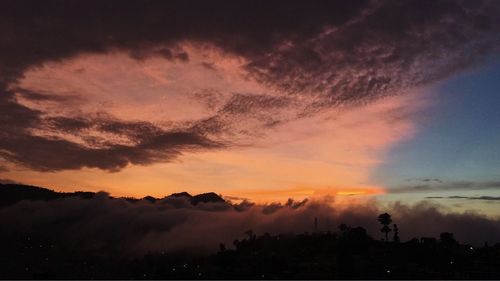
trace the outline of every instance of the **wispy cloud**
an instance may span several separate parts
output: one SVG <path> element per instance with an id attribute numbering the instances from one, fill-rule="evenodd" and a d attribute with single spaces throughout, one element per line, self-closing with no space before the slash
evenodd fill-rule
<path id="1" fill-rule="evenodd" d="M 8 179 L 4 179 L 0 178 L 0 184 L 19 184 L 21 183 Z"/>
<path id="2" fill-rule="evenodd" d="M 445 197 L 441 196 L 430 196 L 424 198 L 431 199 L 459 199 L 476 200 L 495 201 L 500 201 L 500 197 L 490 196 L 447 196 Z"/>
<path id="3" fill-rule="evenodd" d="M 435 184 L 423 184 L 404 186 L 399 187 L 391 189 L 390 190 L 391 193 L 403 193 L 426 192 L 453 191 L 456 190 L 492 190 L 500 189 L 500 181 L 487 181 L 481 182 L 467 181 L 445 182 L 440 181 Z M 427 183 L 428 181 L 423 180 Z"/>
<path id="4" fill-rule="evenodd" d="M 418 182 L 433 183 L 443 183 L 443 181 L 437 178 L 416 178 L 412 179 L 406 179 L 406 181 L 410 182 L 414 181 Z"/>

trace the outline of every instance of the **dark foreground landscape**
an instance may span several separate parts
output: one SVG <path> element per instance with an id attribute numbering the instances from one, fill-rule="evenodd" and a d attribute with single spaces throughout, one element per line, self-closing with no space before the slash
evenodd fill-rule
<path id="1" fill-rule="evenodd" d="M 477 248 L 459 244 L 453 240 L 427 238 L 421 241 L 413 240 L 402 243 L 376 241 L 367 236 L 363 228 L 357 227 L 334 233 L 319 233 L 275 236 L 264 234 L 239 241 L 235 240 L 236 249 L 232 250 L 225 249 L 223 244 L 217 254 L 199 258 L 189 258 L 157 252 L 151 253 L 139 258 L 123 259 L 103 258 L 96 254 L 74 251 L 59 246 L 56 242 L 33 236 L 15 237 L 2 235 L 1 242 L 2 253 L 0 275 L 4 279 L 500 279 L 500 245 Z"/>
<path id="2" fill-rule="evenodd" d="M 54 235 L 33 234 L 28 229 L 25 233 L 13 232 L 2 226 L 0 233 L 0 278 L 5 279 L 500 279 L 500 243 L 478 247 L 462 244 L 455 240 L 452 233 L 443 232 L 438 238 L 424 237 L 399 242 L 397 226 L 390 224 L 390 217 L 384 214 L 376 218 L 384 225 L 380 231 L 392 230 L 386 241 L 376 239 L 369 236 L 363 227 L 340 224 L 335 231 L 313 231 L 309 233 L 276 235 L 256 233 L 250 230 L 245 233 L 246 239 L 234 240 L 233 245 L 220 244 L 218 253 L 208 255 L 193 255 L 180 252 L 150 252 L 141 256 L 128 257 L 120 254 L 120 249 L 109 249 L 108 253 L 117 253 L 112 255 L 71 246 L 54 239 Z M 2 207 L 9 206 L 23 199 L 48 201 L 74 196 L 90 199 L 96 194 L 90 192 L 60 193 L 41 188 L 18 185 L 1 185 Z M 224 200 L 213 193 L 191 197 L 187 192 L 170 196 L 189 196 L 191 204 L 203 202 Z M 151 201 L 159 199 L 148 197 Z"/>

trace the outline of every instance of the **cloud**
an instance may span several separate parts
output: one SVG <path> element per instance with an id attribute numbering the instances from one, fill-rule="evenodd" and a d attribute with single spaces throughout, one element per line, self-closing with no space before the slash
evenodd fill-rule
<path id="1" fill-rule="evenodd" d="M 494 36 L 489 35 L 489 29 L 494 30 L 498 28 L 493 25 L 478 25 L 476 20 L 489 18 L 479 10 L 495 4 L 491 2 L 483 2 L 475 8 L 461 6 L 458 2 L 446 1 L 405 1 L 393 2 L 389 1 L 368 6 L 364 11 L 344 25 L 327 29 L 323 32 L 298 41 L 290 41 L 283 48 L 254 60 L 248 66 L 251 72 L 263 81 L 295 93 L 312 92 L 323 96 L 313 106 L 326 107 L 352 102 L 363 103 L 377 97 L 400 93 L 409 88 L 425 84 L 444 77 L 476 61 L 490 48 L 494 48 Z"/>
<path id="2" fill-rule="evenodd" d="M 500 189 L 500 182 L 496 181 L 475 182 L 471 181 L 462 181 L 450 182 L 434 181 L 438 184 L 424 184 L 405 186 L 394 188 L 389 190 L 390 193 L 402 193 L 425 192 L 453 191 L 456 190 L 483 190 Z M 423 182 L 431 182 L 425 180 Z"/>
<path id="3" fill-rule="evenodd" d="M 442 183 L 443 183 L 443 181 L 437 178 L 418 178 L 414 179 L 406 179 L 406 181 L 417 181 L 429 183 L 429 182 Z"/>
<path id="4" fill-rule="evenodd" d="M 1 179 L 0 177 L 0 184 L 19 184 L 21 183 L 8 179 Z"/>
<path id="5" fill-rule="evenodd" d="M 91 148 L 72 142 L 60 139 L 53 139 L 25 134 L 18 134 L 0 139 L 0 144 L 5 151 L 0 151 L 0 156 L 11 162 L 18 163 L 33 169 L 43 171 L 50 171 L 68 169 L 78 169 L 84 167 L 97 168 L 110 171 L 117 171 L 130 164 L 143 165 L 160 161 L 166 161 L 179 155 L 184 151 L 220 147 L 220 145 L 194 133 L 188 132 L 162 132 L 146 137 L 142 136 L 136 145 L 114 145 L 102 148 Z"/>
<path id="6" fill-rule="evenodd" d="M 112 171 L 117 171 L 129 164 L 136 164 L 143 165 L 159 161 L 167 161 L 179 155 L 184 151 L 215 148 L 223 146 L 194 131 L 163 130 L 148 122 L 126 122 L 108 118 L 97 118 L 91 119 L 58 117 L 54 118 L 43 118 L 35 111 L 11 101 L 2 104 L 0 99 L 0 107 L 5 109 L 0 115 L 0 119 L 4 120 L 0 125 L 2 132 L 0 136 L 0 156 L 7 161 L 20 164 L 36 170 L 48 171 L 89 167 Z M 69 140 L 62 138 L 56 134 L 64 134 L 78 138 L 79 142 Z M 97 132 L 97 136 L 86 136 L 86 132 L 92 129 Z M 118 143 L 120 136 L 127 143 Z M 34 128 L 38 129 L 38 134 L 32 133 Z M 98 134 L 108 133 L 103 137 Z"/>
<path id="7" fill-rule="evenodd" d="M 373 184 L 370 179 L 371 170 L 383 160 L 384 151 L 395 142 L 412 136 L 415 130 L 411 121 L 407 116 L 416 114 L 426 102 L 421 95 L 408 95 L 387 98 L 362 107 L 350 108 L 338 114 L 327 112 L 280 125 L 270 129 L 266 138 L 251 137 L 251 134 L 263 133 L 257 129 L 247 132 L 245 142 L 204 151 L 199 147 L 195 153 L 186 153 L 179 159 L 170 158 L 171 163 L 158 163 L 145 166 L 131 165 L 117 173 L 110 173 L 94 169 L 70 170 L 54 173 L 20 170 L 9 172 L 4 177 L 18 180 L 40 186 L 57 186 L 68 192 L 79 186 L 94 191 L 105 189 L 116 196 L 132 196 L 141 197 L 146 195 L 161 196 L 166 193 L 186 190 L 197 193 L 218 190 L 224 194 L 245 197 L 257 202 L 285 201 L 291 196 L 297 199 L 318 195 L 353 194 L 371 194 L 383 192 L 384 188 Z M 90 122 L 85 118 L 74 118 L 90 125 L 71 133 L 71 140 L 93 149 L 104 148 L 114 145 L 135 145 L 136 141 L 132 128 L 136 127 L 146 135 L 159 129 L 171 131 L 158 123 L 152 128 L 136 121 L 128 121 L 127 129 L 104 130 L 100 124 L 112 124 L 114 119 L 101 116 L 102 122 Z M 239 130 L 249 127 L 241 125 L 252 118 L 243 118 L 236 123 Z M 216 138 L 205 130 L 183 129 L 196 132 L 205 131 L 209 139 Z M 227 142 L 217 140 L 218 144 L 227 145 Z M 69 138 L 69 134 L 63 134 L 63 138 Z M 57 133 L 51 130 L 50 135 Z M 73 118 L 65 118 L 64 122 Z M 234 141 L 236 137 L 229 138 Z"/>
<path id="8" fill-rule="evenodd" d="M 336 227 L 342 222 L 354 226 L 364 226 L 375 239 L 381 235 L 376 217 L 381 211 L 391 213 L 400 230 L 400 236 L 405 240 L 417 236 L 437 236 L 444 231 L 453 232 L 459 241 L 481 245 L 484 241 L 499 242 L 500 222 L 497 218 L 490 218 L 472 212 L 458 213 L 446 213 L 444 209 L 438 205 L 427 202 L 421 202 L 415 205 L 409 206 L 398 203 L 383 208 L 374 201 L 366 202 L 347 207 L 336 205 L 333 197 L 312 200 L 298 201 L 289 200 L 286 204 L 251 204 L 247 200 L 233 208 L 225 203 L 201 203 L 194 206 L 189 203 L 187 198 L 167 198 L 153 203 L 145 200 L 132 203 L 124 199 L 110 199 L 106 193 L 99 193 L 92 199 L 68 198 L 49 201 L 25 201 L 0 209 L 0 221 L 1 229 L 24 235 L 42 235 L 65 246 L 85 251 L 94 251 L 104 255 L 139 255 L 152 251 L 161 251 L 174 252 L 185 251 L 202 254 L 215 251 L 221 241 L 230 247 L 234 239 L 241 239 L 249 228 L 259 235 L 268 232 L 273 234 L 284 233 L 301 233 L 313 230 L 313 218 L 318 218 L 318 229 L 336 231 Z"/>
<path id="9" fill-rule="evenodd" d="M 461 199 L 476 200 L 495 201 L 500 201 L 500 197 L 490 196 L 449 196 L 445 197 L 441 196 L 429 196 L 431 197 L 426 197 L 424 198 L 431 199 Z"/>
<path id="10" fill-rule="evenodd" d="M 222 139 L 228 144 L 241 142 L 240 138 L 231 136 L 239 134 L 256 138 L 264 135 L 264 131 L 277 125 L 325 110 L 349 104 L 364 104 L 380 97 L 404 93 L 409 89 L 430 83 L 475 64 L 487 55 L 497 51 L 498 17 L 498 1 L 457 2 L 453 1 L 316 1 L 312 3 L 303 1 L 266 1 L 265 7 L 253 1 L 219 1 L 207 2 L 177 1 L 68 1 L 5 1 L 0 4 L 0 16 L 3 22 L 0 34 L 4 39 L 0 44 L 0 154 L 7 160 L 33 169 L 54 171 L 90 167 L 113 171 L 121 169 L 129 163 L 142 164 L 170 161 L 183 152 L 226 147 L 219 143 Z M 92 54 L 109 55 L 123 51 L 136 61 L 144 62 L 155 57 L 161 57 L 175 64 L 190 64 L 196 56 L 186 46 L 190 44 L 205 50 L 215 49 L 222 54 L 242 61 L 240 68 L 245 79 L 256 82 L 268 91 L 256 93 L 233 92 L 220 110 L 210 116 L 192 120 L 191 126 L 174 129 L 160 129 L 148 119 L 135 124 L 118 118 L 101 125 L 102 118 L 83 115 L 48 118 L 47 112 L 22 104 L 21 99 L 34 103 L 56 103 L 60 108 L 71 107 L 78 111 L 73 99 L 61 99 L 48 92 L 37 92 L 17 85 L 27 72 L 54 62 L 62 63 L 78 56 Z M 218 68 L 207 62 L 199 66 L 206 71 L 217 73 Z M 84 139 L 80 136 L 90 128 L 95 131 Z M 88 71 L 78 67 L 73 74 L 79 75 Z M 241 125 L 249 116 L 252 121 L 245 125 Z M 282 93 L 277 97 L 272 95 L 273 90 Z M 56 151 L 60 159 L 51 159 Z M 284 114 L 291 108 L 294 114 Z"/>

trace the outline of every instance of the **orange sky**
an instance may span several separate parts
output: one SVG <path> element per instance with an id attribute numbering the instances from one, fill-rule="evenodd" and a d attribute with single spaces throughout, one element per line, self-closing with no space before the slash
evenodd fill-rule
<path id="1" fill-rule="evenodd" d="M 105 190 L 117 196 L 163 196 L 173 192 L 186 191 L 193 193 L 214 191 L 225 195 L 243 197 L 258 201 L 285 200 L 291 196 L 297 199 L 318 195 L 383 193 L 384 187 L 374 185 L 369 178 L 373 169 L 384 161 L 384 155 L 390 147 L 402 139 L 410 137 L 415 133 L 411 113 L 425 105 L 425 99 L 415 94 L 381 99 L 368 105 L 337 108 L 305 118 L 295 118 L 298 108 L 302 109 L 315 100 L 314 96 L 309 100 L 293 99 L 294 107 L 266 111 L 266 116 L 286 121 L 265 129 L 259 116 L 233 116 L 226 134 L 212 136 L 234 144 L 226 148 L 206 151 L 187 152 L 173 161 L 146 166 L 130 165 L 121 171 L 112 173 L 92 168 L 51 172 L 39 172 L 12 166 L 10 171 L 0 172 L 0 177 L 65 191 L 82 190 Z M 148 121 L 165 128 L 183 127 L 194 120 L 211 116 L 235 92 L 273 95 L 281 98 L 286 94 L 264 86 L 244 76 L 239 67 L 245 62 L 240 58 L 224 57 L 215 49 L 199 49 L 186 45 L 190 55 L 190 61 L 181 63 L 160 58 L 151 58 L 140 61 L 132 59 L 126 53 L 115 53 L 104 55 L 82 55 L 66 61 L 50 63 L 27 72 L 19 84 L 23 88 L 54 95 L 71 96 L 74 100 L 74 107 L 63 108 L 56 103 L 24 100 L 18 95 L 19 102 L 42 111 L 48 116 L 73 116 L 107 114 L 123 120 Z M 61 132 L 41 131 L 34 134 L 65 139 L 84 144 L 84 135 L 72 135 Z M 130 140 L 87 130 L 86 135 L 104 137 L 115 143 L 127 145 Z M 209 102 L 200 93 L 211 93 Z"/>

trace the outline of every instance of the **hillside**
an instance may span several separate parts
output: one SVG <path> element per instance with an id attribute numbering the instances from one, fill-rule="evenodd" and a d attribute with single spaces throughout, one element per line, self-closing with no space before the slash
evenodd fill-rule
<path id="1" fill-rule="evenodd" d="M 83 191 L 71 192 L 57 192 L 53 190 L 41 187 L 18 184 L 0 184 L 0 207 L 11 205 L 24 200 L 33 201 L 45 201 L 54 200 L 71 197 L 79 197 L 85 199 L 89 199 L 94 197 L 96 193 Z M 164 198 L 172 197 L 177 198 L 182 197 L 186 197 L 192 205 L 196 205 L 200 203 L 207 203 L 211 202 L 215 203 L 220 202 L 226 202 L 222 197 L 213 192 L 199 194 L 193 196 L 186 192 L 182 192 L 178 193 L 174 193 Z M 142 199 L 153 203 L 160 200 L 162 200 L 151 196 L 147 196 Z M 130 202 L 136 202 L 140 200 L 136 198 L 124 198 Z"/>

